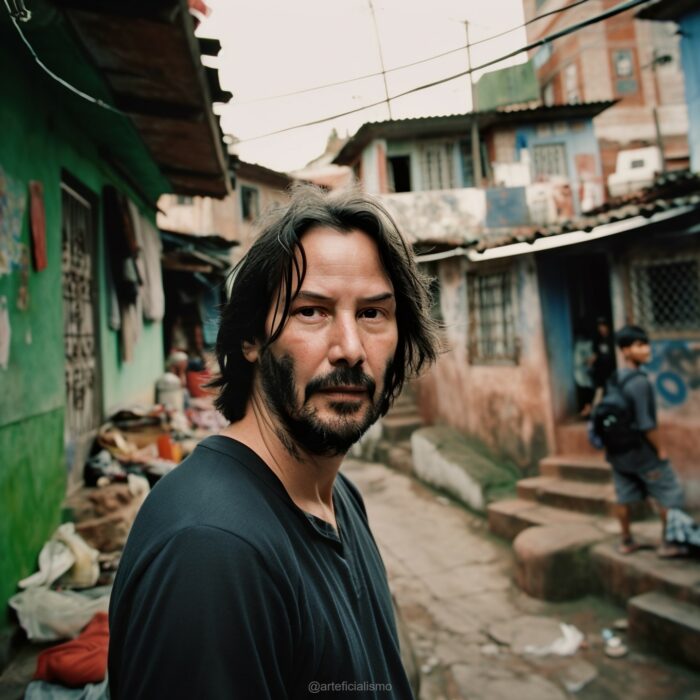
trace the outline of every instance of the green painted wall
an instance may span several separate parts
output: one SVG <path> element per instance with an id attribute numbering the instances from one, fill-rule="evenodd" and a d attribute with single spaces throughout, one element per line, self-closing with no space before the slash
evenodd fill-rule
<path id="1" fill-rule="evenodd" d="M 61 175 L 66 170 L 99 198 L 103 186 L 112 183 L 127 193 L 153 221 L 155 213 L 117 176 L 102 156 L 103 152 L 87 135 L 76 114 L 89 121 L 97 108 L 81 101 L 47 78 L 31 61 L 22 46 L 0 26 L 0 65 L 13 69 L 0 71 L 0 208 L 2 216 L 13 210 L 0 226 L 0 252 L 10 250 L 16 260 L 7 274 L 0 274 L 0 296 L 7 299 L 12 332 L 9 365 L 0 371 L 0 607 L 15 590 L 16 581 L 33 570 L 39 550 L 58 523 L 67 477 L 63 447 L 64 385 L 63 311 L 61 265 Z M 131 364 L 119 363 L 118 334 L 108 329 L 105 272 L 105 251 L 100 214 L 96 240 L 99 299 L 99 349 L 101 357 L 103 411 L 135 399 L 143 400 L 151 397 L 155 380 L 164 369 L 161 324 L 145 324 Z M 17 307 L 24 276 L 19 251 L 29 246 L 28 180 L 43 182 L 46 218 L 48 269 L 37 273 L 30 263 L 24 274 L 30 297 L 25 309 Z M 148 158 L 145 148 L 136 141 L 132 153 L 143 147 L 143 158 Z M 0 612 L 0 626 L 6 624 L 5 615 Z"/>
<path id="2" fill-rule="evenodd" d="M 539 87 L 532 62 L 528 61 L 524 63 L 483 74 L 475 85 L 478 110 L 490 110 L 509 105 L 529 102 L 539 100 Z"/>
<path id="3" fill-rule="evenodd" d="M 11 455 L 11 463 L 3 461 L 0 471 L 0 562 L 0 601 L 4 602 L 16 592 L 16 581 L 33 572 L 36 567 L 36 557 L 48 535 L 52 533 L 60 521 L 61 500 L 65 487 L 64 471 L 60 462 L 63 446 L 63 409 L 57 409 L 16 423 L 11 426 L 0 429 L 0 455 Z M 4 614 L 0 621 L 4 624 Z"/>

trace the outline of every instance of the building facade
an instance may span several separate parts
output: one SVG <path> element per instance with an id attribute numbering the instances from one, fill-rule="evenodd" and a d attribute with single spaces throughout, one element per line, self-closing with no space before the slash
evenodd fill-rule
<path id="1" fill-rule="evenodd" d="M 594 125 L 600 144 L 604 178 L 615 171 L 616 157 L 619 150 L 662 145 L 667 169 L 682 169 L 688 167 L 688 118 L 683 90 L 683 71 L 680 58 L 679 40 L 673 23 L 647 23 L 636 20 L 630 13 L 622 13 L 557 40 L 545 43 L 531 54 L 545 105 L 616 99 L 617 104 L 595 118 Z M 605 11 L 616 5 L 615 0 L 594 0 L 527 25 L 528 43 L 535 42 L 557 31 Z M 573 0 L 524 0 L 524 11 L 526 22 L 538 15 L 571 5 Z"/>
<path id="2" fill-rule="evenodd" d="M 28 23 L 0 12 L 0 60 L 8 69 L 1 72 L 0 137 L 0 519 L 0 600 L 5 601 L 15 592 L 16 582 L 33 571 L 39 551 L 60 521 L 61 505 L 67 490 L 79 485 L 85 454 L 103 417 L 121 405 L 152 401 L 155 380 L 163 372 L 162 311 L 159 238 L 155 227 L 156 200 L 163 191 L 226 193 L 227 178 L 218 131 L 209 120 L 212 106 L 186 5 L 144 9 L 138 23 L 120 11 L 120 4 L 107 2 L 92 10 L 76 11 L 57 2 L 36 6 Z M 94 99 L 90 102 L 53 79 L 34 61 L 18 31 L 37 53 L 65 81 Z M 198 136 L 198 145 L 184 156 L 170 150 L 171 140 L 186 132 Z M 152 61 L 153 38 L 170 47 Z M 8 624 L 3 616 L 0 631 Z"/>
<path id="3" fill-rule="evenodd" d="M 700 353 L 700 249 L 696 223 L 700 208 L 700 181 L 686 173 L 670 174 L 645 193 L 597 206 L 581 205 L 586 192 L 582 178 L 565 189 L 559 175 L 533 179 L 533 156 L 543 132 L 576 134 L 567 144 L 567 157 L 553 162 L 588 162 L 592 183 L 601 171 L 596 138 L 589 123 L 574 111 L 567 114 L 566 126 L 553 126 L 563 119 L 555 107 L 506 113 L 482 131 L 486 168 L 495 174 L 503 163 L 508 186 L 483 188 L 465 187 L 459 135 L 449 132 L 461 117 L 364 125 L 339 154 L 339 160 L 355 168 L 367 190 L 377 193 L 413 246 L 422 267 L 434 280 L 434 314 L 442 322 L 446 349 L 432 369 L 415 384 L 419 408 L 425 422 L 450 424 L 516 464 L 525 475 L 535 473 L 540 459 L 548 455 L 596 454 L 588 443 L 579 392 L 579 341 L 592 339 L 599 317 L 605 317 L 613 328 L 632 322 L 647 327 L 655 354 L 649 369 L 659 402 L 662 436 L 686 489 L 689 504 L 700 504 L 700 451 L 694 436 L 700 428 L 700 381 L 696 375 Z M 392 153 L 396 153 L 395 138 L 410 159 L 412 191 L 391 192 Z M 513 159 L 513 141 L 529 154 L 527 159 Z M 443 160 L 424 157 L 440 144 Z"/>

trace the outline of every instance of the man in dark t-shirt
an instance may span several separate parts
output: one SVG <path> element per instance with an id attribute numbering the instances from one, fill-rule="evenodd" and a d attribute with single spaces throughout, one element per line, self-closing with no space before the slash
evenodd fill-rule
<path id="1" fill-rule="evenodd" d="M 401 660 L 395 621 L 384 566 L 371 533 L 361 496 L 339 469 L 346 451 L 378 417 L 385 413 L 407 377 L 435 359 L 438 343 L 425 283 L 389 214 L 375 201 L 355 192 L 326 194 L 310 186 L 296 189 L 288 206 L 276 211 L 234 273 L 230 299 L 223 311 L 217 343 L 219 369 L 217 406 L 231 423 L 221 434 L 205 439 L 185 462 L 156 485 L 134 523 L 115 581 L 110 608 L 109 680 L 112 700 L 179 699 L 292 699 L 332 693 L 334 697 L 407 698 L 413 697 Z"/>
<path id="2" fill-rule="evenodd" d="M 639 326 L 625 326 L 616 333 L 616 341 L 626 365 L 617 372 L 617 383 L 626 399 L 632 415 L 632 423 L 639 436 L 637 443 L 620 452 L 607 451 L 606 456 L 613 468 L 613 477 L 617 502 L 617 513 L 621 526 L 622 539 L 619 550 L 622 554 L 630 554 L 640 547 L 632 537 L 630 526 L 630 507 L 632 503 L 644 500 L 649 497 L 657 501 L 664 531 L 667 509 L 681 507 L 683 500 L 682 490 L 668 460 L 659 436 L 654 391 L 641 367 L 651 359 L 651 349 L 647 333 Z M 664 537 L 658 551 L 660 556 L 673 556 L 683 553 L 673 546 L 664 544 Z"/>

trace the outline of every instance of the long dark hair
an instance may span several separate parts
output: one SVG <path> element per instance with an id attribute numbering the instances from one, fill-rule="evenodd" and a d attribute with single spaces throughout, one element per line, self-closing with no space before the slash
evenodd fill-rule
<path id="1" fill-rule="evenodd" d="M 252 389 L 254 366 L 243 356 L 243 342 L 257 342 L 266 348 L 279 337 L 288 318 L 290 305 L 302 285 L 306 270 L 306 258 L 301 239 L 306 231 L 319 226 L 327 227 L 343 232 L 358 230 L 370 236 L 377 245 L 381 261 L 394 287 L 398 333 L 397 350 L 388 372 L 380 409 L 383 416 L 399 393 L 407 377 L 418 374 L 422 367 L 435 361 L 439 345 L 436 322 L 431 318 L 428 282 L 416 265 L 411 251 L 401 236 L 393 219 L 380 203 L 357 190 L 327 193 L 317 187 L 305 184 L 293 187 L 289 204 L 270 212 L 263 223 L 262 232 L 245 256 L 234 269 L 229 299 L 222 312 L 216 346 L 219 374 L 209 385 L 220 389 L 215 405 L 229 421 L 236 422 L 243 417 Z M 271 332 L 266 338 L 265 321 L 274 304 L 274 311 Z"/>

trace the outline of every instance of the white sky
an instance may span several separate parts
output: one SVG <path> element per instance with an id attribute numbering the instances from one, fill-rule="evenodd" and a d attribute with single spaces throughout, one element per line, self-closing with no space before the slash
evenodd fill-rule
<path id="1" fill-rule="evenodd" d="M 222 130 L 242 140 L 236 149 L 242 159 L 282 171 L 300 168 L 323 152 L 329 132 L 334 126 L 340 134 L 353 133 L 365 122 L 388 119 L 386 104 L 329 122 L 261 139 L 245 142 L 262 134 L 345 111 L 385 99 L 382 76 L 291 97 L 254 102 L 260 99 L 381 71 L 375 32 L 368 0 L 206 0 L 212 11 L 196 34 L 220 39 L 222 52 L 211 64 L 218 68 L 221 85 L 235 96 L 221 112 Z M 474 42 L 523 23 L 522 0 L 373 0 L 386 70 L 466 45 L 464 19 L 469 20 L 470 41 Z M 393 119 L 467 112 L 471 108 L 467 77 L 462 78 L 392 101 Z M 467 66 L 467 50 L 462 50 L 422 65 L 386 74 L 390 96 L 416 86 L 463 71 Z M 525 30 L 519 29 L 504 37 L 472 47 L 473 65 L 478 65 L 526 44 Z M 493 70 L 526 59 L 522 56 L 489 69 Z"/>

